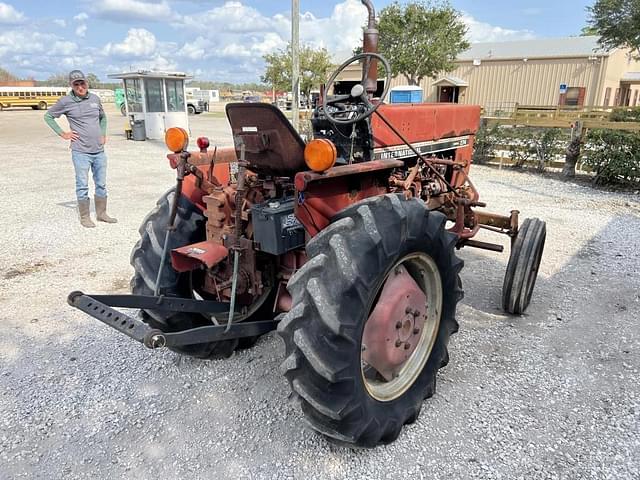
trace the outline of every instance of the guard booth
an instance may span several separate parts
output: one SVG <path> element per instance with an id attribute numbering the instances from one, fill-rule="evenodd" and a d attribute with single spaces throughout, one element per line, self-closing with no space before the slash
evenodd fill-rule
<path id="1" fill-rule="evenodd" d="M 185 80 L 192 78 L 184 73 L 176 72 L 163 72 L 140 70 L 135 72 L 108 75 L 109 78 L 115 78 L 123 80 L 126 111 L 132 128 L 134 140 L 144 140 L 145 138 L 155 140 L 163 140 L 166 130 L 172 127 L 180 127 L 189 130 L 189 126 L 185 96 Z"/>

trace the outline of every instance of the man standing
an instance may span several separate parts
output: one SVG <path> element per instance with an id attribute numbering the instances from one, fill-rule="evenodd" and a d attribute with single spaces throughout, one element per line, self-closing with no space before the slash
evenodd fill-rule
<path id="1" fill-rule="evenodd" d="M 62 139 L 71 141 L 72 160 L 75 168 L 76 192 L 81 225 L 88 228 L 95 227 L 90 216 L 90 207 L 88 179 L 89 170 L 91 169 L 95 186 L 95 207 L 97 220 L 108 223 L 117 223 L 116 219 L 106 214 L 107 202 L 106 178 L 107 158 L 104 149 L 106 138 L 107 119 L 98 96 L 88 91 L 88 85 L 85 75 L 79 70 L 74 70 L 69 73 L 69 82 L 73 91 L 53 105 L 44 116 L 45 121 Z M 63 131 L 55 119 L 65 114 L 71 129 L 67 132 Z"/>

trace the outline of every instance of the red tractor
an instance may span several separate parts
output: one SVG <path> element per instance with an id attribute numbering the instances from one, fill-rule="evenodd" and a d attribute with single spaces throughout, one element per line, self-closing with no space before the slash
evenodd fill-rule
<path id="1" fill-rule="evenodd" d="M 311 427 L 340 443 L 369 447 L 395 440 L 404 425 L 416 420 L 424 399 L 434 394 L 437 370 L 448 363 L 447 342 L 459 327 L 454 314 L 463 294 L 459 273 L 464 263 L 454 254 L 457 248 L 473 247 L 502 252 L 503 246 L 472 239 L 482 227 L 511 237 L 511 252 L 503 287 L 503 307 L 507 312 L 521 314 L 529 304 L 544 246 L 545 222 L 529 218 L 519 226 L 517 210 L 505 217 L 476 210 L 484 206 L 469 176 L 474 138 L 479 125 L 480 107 L 448 104 L 387 105 L 382 103 L 390 84 L 390 67 L 378 53 L 373 6 L 364 0 L 370 14 L 363 52 L 342 64 L 325 85 L 329 93 L 338 74 L 356 60 L 363 64 L 363 80 L 346 95 L 325 95 L 313 116 L 314 139 L 305 143 L 277 107 L 259 103 L 231 103 L 225 108 L 234 137 L 234 148 L 210 148 L 207 138 L 198 138 L 199 151 L 189 151 L 186 131 L 172 128 L 166 134 L 170 165 L 177 170 L 177 185 L 160 199 L 140 228 L 141 238 L 132 251 L 132 295 L 88 295 L 76 291 L 69 295 L 68 303 L 151 348 L 167 347 L 179 353 L 200 358 L 229 357 L 236 349 L 250 347 L 260 335 L 277 328 L 287 347 L 282 369 Z M 376 100 L 378 62 L 386 72 L 385 91 Z M 112 307 L 140 308 L 140 316 L 133 318 Z"/>

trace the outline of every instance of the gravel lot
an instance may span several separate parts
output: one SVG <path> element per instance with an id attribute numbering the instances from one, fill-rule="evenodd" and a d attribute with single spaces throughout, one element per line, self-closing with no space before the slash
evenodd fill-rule
<path id="1" fill-rule="evenodd" d="M 131 274 L 129 251 L 138 238 L 137 227 L 156 200 L 174 181 L 162 143 L 125 141 L 121 132 L 124 118 L 110 111 L 109 170 L 110 211 L 120 223 L 83 230 L 76 217 L 72 166 L 66 144 L 46 128 L 40 111 L 0 111 L 0 205 L 0 381 L 0 478 L 198 478 L 329 478 L 636 479 L 640 477 L 640 248 L 640 206 L 638 195 L 608 193 L 525 174 L 474 166 L 473 179 L 491 210 L 502 213 L 518 207 L 523 217 L 536 216 L 548 221 L 547 247 L 532 304 L 524 317 L 507 317 L 498 309 L 503 275 L 509 255 L 470 250 L 459 252 L 467 263 L 462 274 L 466 295 L 458 311 L 461 328 L 450 344 L 451 363 L 440 373 L 437 395 L 425 402 L 419 421 L 405 429 L 395 444 L 373 450 L 339 449 L 305 427 L 300 411 L 289 398 L 289 388 L 278 368 L 285 348 L 274 333 L 262 338 L 255 347 L 222 361 L 197 361 L 165 351 L 150 351 L 67 305 L 66 296 L 72 289 L 95 293 L 126 292 Z M 203 116 L 192 117 L 193 135 L 207 134 L 214 144 L 231 143 L 225 119 Z M 480 239 L 496 238 L 488 233 Z"/>

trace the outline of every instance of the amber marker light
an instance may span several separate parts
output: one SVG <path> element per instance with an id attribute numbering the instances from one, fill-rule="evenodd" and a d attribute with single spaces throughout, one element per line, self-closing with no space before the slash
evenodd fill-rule
<path id="1" fill-rule="evenodd" d="M 313 171 L 321 173 L 333 167 L 336 161 L 337 155 L 337 151 L 335 146 L 329 139 L 314 139 L 307 144 L 304 151 L 304 158 L 307 165 Z"/>
<path id="2" fill-rule="evenodd" d="M 189 140 L 188 133 L 184 129 L 177 127 L 172 127 L 167 130 L 165 134 L 165 142 L 168 148 L 173 152 L 178 153 L 184 151 L 188 146 Z"/>

